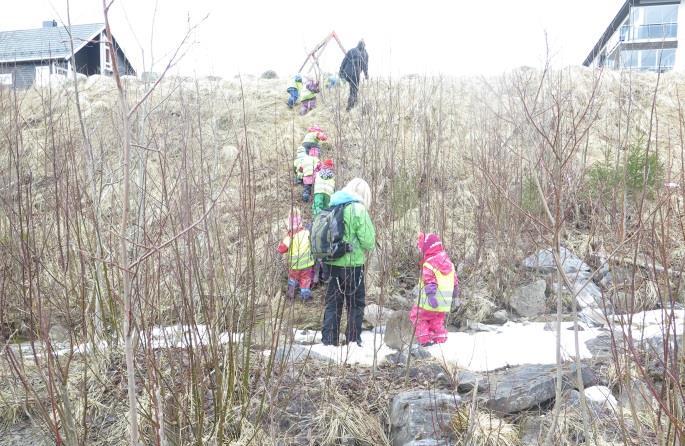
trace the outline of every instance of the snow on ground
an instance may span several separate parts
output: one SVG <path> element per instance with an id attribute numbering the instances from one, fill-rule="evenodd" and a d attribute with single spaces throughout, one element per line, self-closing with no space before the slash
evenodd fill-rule
<path id="1" fill-rule="evenodd" d="M 488 371 L 521 364 L 556 364 L 556 332 L 545 330 L 545 323 L 516 323 L 510 322 L 500 327 L 492 327 L 493 331 L 471 333 L 461 332 L 450 332 L 446 343 L 425 348 L 435 359 L 473 371 Z M 312 351 L 340 363 L 345 363 L 372 366 L 375 352 L 378 363 L 394 351 L 383 343 L 382 334 L 376 334 L 374 344 L 374 332 L 362 332 L 362 348 L 355 344 L 340 347 L 326 346 L 319 344 L 313 346 Z M 573 331 L 568 329 L 573 323 L 562 323 L 562 351 L 565 359 L 572 359 L 575 351 Z M 585 327 L 579 332 L 580 358 L 588 358 L 592 356 L 584 342 L 597 336 L 599 331 Z"/>
<path id="2" fill-rule="evenodd" d="M 152 328 L 149 338 L 146 334 L 140 334 L 142 344 L 147 344 L 154 349 L 182 348 L 206 346 L 209 342 L 211 333 L 207 325 L 199 324 L 195 326 L 188 325 L 158 326 Z M 59 357 L 72 353 L 77 354 L 89 354 L 95 351 L 102 351 L 108 347 L 108 342 L 101 340 L 96 343 L 94 348 L 91 342 L 71 345 L 67 342 L 59 342 L 52 345 L 55 355 Z M 39 358 L 45 355 L 44 343 L 36 341 L 33 347 L 30 342 L 25 342 L 12 347 L 19 353 L 23 355 L 32 355 L 34 347 Z M 223 332 L 218 334 L 218 343 L 222 345 L 230 342 L 237 343 L 242 342 L 243 333 L 232 333 Z"/>
<path id="3" fill-rule="evenodd" d="M 188 325 L 178 325 L 162 327 L 154 327 L 151 332 L 150 341 L 152 349 L 177 348 L 187 348 L 191 346 L 197 347 L 207 345 L 210 339 L 211 333 L 208 327 L 202 323 L 194 326 Z M 242 339 L 242 334 L 222 332 L 218 334 L 218 344 L 226 344 L 230 342 L 239 343 Z"/>
<path id="4" fill-rule="evenodd" d="M 614 315 L 612 319 L 616 325 L 626 325 L 626 332 L 628 323 L 633 331 L 633 337 L 638 339 L 643 338 L 660 337 L 667 331 L 673 333 L 674 327 L 677 334 L 682 334 L 685 326 L 685 309 L 679 309 L 672 311 L 668 309 L 659 309 L 628 315 Z"/>
<path id="5" fill-rule="evenodd" d="M 509 322 L 502 326 L 485 326 L 490 331 L 472 332 L 450 332 L 446 343 L 427 347 L 432 356 L 443 362 L 476 372 L 491 371 L 505 367 L 526 364 L 556 364 L 556 332 L 549 329 L 549 324 L 539 322 Z M 377 363 L 381 363 L 385 357 L 395 352 L 384 344 L 381 333 L 362 332 L 362 348 L 355 344 L 338 347 L 317 344 L 312 346 L 312 351 L 337 362 L 370 366 L 374 364 L 374 352 Z M 634 314 L 632 320 L 632 328 L 640 330 L 641 338 L 661 336 L 667 312 L 656 310 Z M 561 346 L 563 358 L 568 361 L 575 357 L 575 344 L 573 326 L 572 322 L 564 322 L 561 328 Z M 607 331 L 607 328 L 591 328 L 581 323 L 582 331 L 578 331 L 580 359 L 591 358 L 591 353 L 586 346 L 586 342 Z M 681 335 L 685 322 L 685 310 L 676 310 L 676 332 Z"/>

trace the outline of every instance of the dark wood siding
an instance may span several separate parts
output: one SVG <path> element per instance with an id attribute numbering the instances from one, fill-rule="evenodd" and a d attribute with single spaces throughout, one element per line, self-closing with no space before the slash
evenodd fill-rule
<path id="1" fill-rule="evenodd" d="M 14 64 L 0 64 L 0 73 L 13 73 L 14 86 L 15 88 L 24 89 L 30 87 L 35 82 L 35 67 L 43 64 L 29 63 L 18 63 Z"/>

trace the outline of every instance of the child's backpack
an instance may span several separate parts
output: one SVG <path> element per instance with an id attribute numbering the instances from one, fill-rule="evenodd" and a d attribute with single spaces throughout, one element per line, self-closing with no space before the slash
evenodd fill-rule
<path id="1" fill-rule="evenodd" d="M 332 260 L 340 258 L 346 253 L 351 251 L 351 246 L 343 240 L 345 227 L 344 220 L 344 211 L 348 203 L 325 209 L 318 214 L 312 223 L 311 234 L 311 248 L 312 256 L 317 259 L 328 260 Z"/>

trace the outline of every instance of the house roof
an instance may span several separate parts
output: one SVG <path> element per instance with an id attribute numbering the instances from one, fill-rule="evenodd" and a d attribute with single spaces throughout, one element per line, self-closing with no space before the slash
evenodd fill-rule
<path id="1" fill-rule="evenodd" d="M 636 6 L 655 5 L 676 4 L 681 2 L 678 0 L 625 0 L 618 12 L 600 38 L 596 43 L 582 64 L 588 67 L 597 56 L 604 46 L 614 33 L 621 25 L 630 12 L 630 6 Z"/>
<path id="2" fill-rule="evenodd" d="M 631 1 L 630 0 L 626 0 L 621 7 L 619 11 L 590 52 L 583 63 L 584 66 L 589 66 L 602 49 L 606 43 L 618 28 L 629 13 Z"/>
<path id="3" fill-rule="evenodd" d="M 74 42 L 74 53 L 79 50 L 100 33 L 104 30 L 104 24 L 100 23 L 74 25 L 69 28 L 64 26 L 0 32 L 0 62 L 65 59 L 71 57 L 70 32 Z"/>

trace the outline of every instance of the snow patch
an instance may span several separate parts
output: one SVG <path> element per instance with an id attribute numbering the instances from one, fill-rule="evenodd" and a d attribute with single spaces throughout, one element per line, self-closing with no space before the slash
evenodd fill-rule
<path id="1" fill-rule="evenodd" d="M 618 402 L 614 396 L 609 388 L 604 386 L 594 386 L 585 389 L 584 393 L 587 399 L 591 402 L 598 403 L 609 407 L 615 411 L 618 406 Z"/>
<path id="2" fill-rule="evenodd" d="M 493 331 L 472 333 L 456 332 L 449 333 L 447 342 L 425 348 L 435 359 L 473 371 L 489 371 L 522 364 L 556 364 L 556 332 L 545 330 L 545 323 L 519 323 L 509 322 Z M 339 363 L 373 366 L 374 352 L 377 363 L 381 363 L 387 356 L 395 351 L 384 344 L 382 333 L 362 332 L 362 347 L 352 344 L 339 347 L 318 344 L 313 346 L 312 351 Z M 563 323 L 561 335 L 562 354 L 565 360 L 573 359 L 575 350 L 572 323 Z M 598 336 L 599 331 L 584 326 L 584 331 L 578 331 L 581 358 L 590 358 L 591 354 L 584 342 Z"/>

